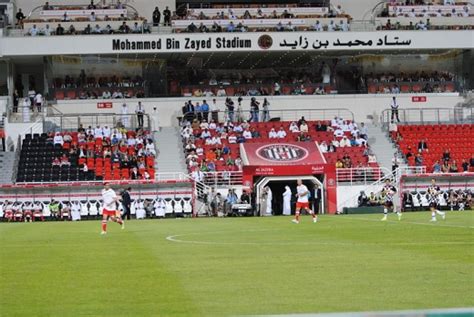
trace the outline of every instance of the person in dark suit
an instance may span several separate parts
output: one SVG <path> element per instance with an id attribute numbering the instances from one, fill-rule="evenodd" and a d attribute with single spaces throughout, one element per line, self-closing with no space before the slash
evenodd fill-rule
<path id="1" fill-rule="evenodd" d="M 137 168 L 135 166 L 133 169 L 132 167 L 131 178 L 133 180 L 137 180 L 141 179 L 141 176 Z"/>
<path id="2" fill-rule="evenodd" d="M 425 140 L 424 139 L 422 140 L 418 143 L 418 151 L 421 152 L 426 151 L 428 148 L 428 146 Z"/>
<path id="3" fill-rule="evenodd" d="M 320 189 L 318 185 L 315 185 L 314 189 L 314 193 L 313 200 L 314 207 L 313 212 L 314 210 L 315 214 L 319 214 L 320 212 L 320 206 L 322 195 L 321 189 Z"/>
<path id="4" fill-rule="evenodd" d="M 130 198 L 131 187 L 128 187 L 128 188 L 124 190 L 121 196 L 122 196 L 122 200 L 123 212 L 122 219 L 130 219 L 131 203 L 131 196 Z"/>

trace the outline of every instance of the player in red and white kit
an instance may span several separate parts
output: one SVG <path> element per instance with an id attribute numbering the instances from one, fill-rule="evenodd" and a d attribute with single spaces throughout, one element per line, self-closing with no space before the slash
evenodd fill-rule
<path id="1" fill-rule="evenodd" d="M 120 211 L 116 209 L 116 205 L 119 199 L 115 192 L 107 182 L 102 192 L 102 199 L 103 203 L 102 216 L 102 230 L 101 234 L 107 234 L 107 222 L 109 218 L 113 221 L 119 223 L 124 230 L 124 222 L 121 218 Z"/>
<path id="2" fill-rule="evenodd" d="M 302 182 L 302 180 L 298 179 L 297 182 L 297 200 L 295 214 L 295 219 L 292 220 L 293 223 L 299 224 L 300 213 L 301 209 L 304 209 L 308 211 L 312 216 L 313 223 L 317 223 L 317 215 L 310 209 L 309 200 L 309 196 L 310 194 L 308 189 Z"/>

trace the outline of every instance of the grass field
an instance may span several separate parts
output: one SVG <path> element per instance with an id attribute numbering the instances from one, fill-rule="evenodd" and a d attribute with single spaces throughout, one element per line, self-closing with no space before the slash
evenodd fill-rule
<path id="1" fill-rule="evenodd" d="M 474 306 L 474 212 L 449 212 L 446 220 L 431 224 L 429 212 L 405 214 L 401 223 L 392 214 L 389 222 L 379 222 L 380 215 L 340 216 L 322 216 L 319 223 L 313 225 L 306 216 L 300 225 L 290 224 L 290 218 L 175 219 L 163 220 L 130 221 L 123 232 L 115 223 L 110 223 L 108 236 L 100 236 L 100 221 L 0 224 L 0 316 L 210 316 L 390 310 Z"/>

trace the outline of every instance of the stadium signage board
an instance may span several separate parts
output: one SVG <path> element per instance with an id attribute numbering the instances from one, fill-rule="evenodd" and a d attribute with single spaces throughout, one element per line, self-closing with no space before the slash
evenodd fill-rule
<path id="1" fill-rule="evenodd" d="M 111 102 L 98 102 L 97 105 L 97 109 L 109 109 L 113 108 L 113 103 Z"/>
<path id="2" fill-rule="evenodd" d="M 425 102 L 427 101 L 427 97 L 425 96 L 412 96 L 412 102 Z"/>
<path id="3" fill-rule="evenodd" d="M 454 49 L 472 49 L 474 45 L 472 38 L 472 31 L 467 30 L 455 31 L 440 30 L 427 32 L 415 31 L 339 32 L 282 32 L 220 33 L 209 33 L 149 34 L 134 34 L 91 36 L 11 37 L 0 37 L 0 56 L 73 55 L 81 54 L 152 53 L 181 53 L 216 52 L 309 51 L 370 51 L 393 50 Z"/>

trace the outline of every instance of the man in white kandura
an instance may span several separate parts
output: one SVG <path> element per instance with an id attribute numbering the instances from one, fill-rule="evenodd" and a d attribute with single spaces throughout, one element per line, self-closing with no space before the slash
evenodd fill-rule
<path id="1" fill-rule="evenodd" d="M 308 188 L 303 184 L 301 179 L 297 179 L 297 200 L 295 214 L 295 219 L 292 220 L 293 223 L 299 224 L 300 213 L 301 209 L 305 209 L 306 210 L 312 215 L 312 219 L 313 223 L 317 223 L 317 215 L 310 209 L 309 204 L 309 196 L 310 194 Z"/>
<path id="2" fill-rule="evenodd" d="M 291 198 L 292 194 L 291 190 L 289 186 L 285 186 L 285 191 L 282 196 L 283 196 L 283 215 L 291 215 Z"/>
<path id="3" fill-rule="evenodd" d="M 121 120 L 124 127 L 127 128 L 129 127 L 129 122 L 128 107 L 126 103 L 123 103 L 121 111 L 122 117 L 121 115 Z"/>
<path id="4" fill-rule="evenodd" d="M 269 187 L 265 187 L 265 190 L 267 194 L 266 199 L 266 208 L 265 215 L 272 215 L 272 192 L 270 188 Z"/>

